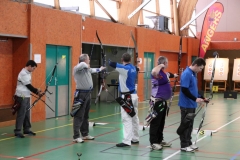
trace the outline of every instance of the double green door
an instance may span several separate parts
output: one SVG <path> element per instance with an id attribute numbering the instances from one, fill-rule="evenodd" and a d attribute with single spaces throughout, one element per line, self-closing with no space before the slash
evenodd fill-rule
<path id="1" fill-rule="evenodd" d="M 54 112 L 46 105 L 45 104 L 46 110 L 46 118 L 51 118 L 66 115 L 68 115 L 69 111 L 69 61 L 70 47 L 64 46 L 47 45 L 46 48 L 46 85 L 49 85 L 48 89 L 50 93 L 46 93 L 46 103 L 56 112 Z M 55 65 L 56 67 L 55 71 L 54 72 Z M 49 82 L 52 77 L 52 79 L 50 83 Z"/>
<path id="2" fill-rule="evenodd" d="M 154 53 L 146 52 L 144 54 L 144 72 L 145 70 L 144 77 L 144 100 L 148 100 L 150 99 L 152 86 L 151 81 L 151 72 L 154 66 Z"/>

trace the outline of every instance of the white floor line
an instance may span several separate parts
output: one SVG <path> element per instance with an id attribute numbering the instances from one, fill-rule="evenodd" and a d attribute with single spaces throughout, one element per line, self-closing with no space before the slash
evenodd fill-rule
<path id="1" fill-rule="evenodd" d="M 217 131 L 228 125 L 233 122 L 239 119 L 240 119 L 240 117 L 237 118 L 231 121 L 220 127 L 213 131 Z M 178 151 L 163 159 L 163 160 L 167 160 L 179 153 L 181 150 Z M 203 137 L 196 141 L 198 142 L 207 137 L 208 136 L 205 136 Z"/>
<path id="2" fill-rule="evenodd" d="M 213 131 L 217 131 L 221 129 L 227 125 L 239 119 L 240 119 L 240 117 L 237 118 L 224 125 Z"/>

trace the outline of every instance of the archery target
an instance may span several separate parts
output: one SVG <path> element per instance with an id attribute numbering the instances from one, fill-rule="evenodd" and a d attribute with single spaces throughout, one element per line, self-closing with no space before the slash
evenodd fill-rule
<path id="1" fill-rule="evenodd" d="M 239 81 L 240 79 L 240 59 L 234 59 L 233 72 L 232 80 L 235 81 Z"/>
<path id="2" fill-rule="evenodd" d="M 217 58 L 216 61 L 215 65 L 214 80 L 227 80 L 228 76 L 229 68 L 229 59 L 227 58 Z M 204 80 L 210 80 L 212 76 L 212 72 L 214 68 L 214 66 L 213 66 L 215 58 L 208 58 L 210 59 L 206 59 L 206 66 L 204 70 Z M 239 64 L 239 80 L 240 78 L 240 62 Z"/>

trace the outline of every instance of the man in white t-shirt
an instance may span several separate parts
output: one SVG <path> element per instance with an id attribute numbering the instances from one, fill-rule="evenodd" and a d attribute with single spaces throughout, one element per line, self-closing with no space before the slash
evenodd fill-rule
<path id="1" fill-rule="evenodd" d="M 24 138 L 24 136 L 21 131 L 23 126 L 23 132 L 24 134 L 33 135 L 33 136 L 37 134 L 35 133 L 30 130 L 31 126 L 30 119 L 30 110 L 28 110 L 30 107 L 30 94 L 31 92 L 39 96 L 42 94 L 40 89 L 38 89 L 32 86 L 31 83 L 31 72 L 32 72 L 36 69 L 37 65 L 35 61 L 31 60 L 29 60 L 26 64 L 25 68 L 22 69 L 19 74 L 17 80 L 17 85 L 15 95 L 15 99 L 20 105 L 19 109 L 17 111 L 16 123 L 14 132 L 16 137 L 20 138 Z"/>

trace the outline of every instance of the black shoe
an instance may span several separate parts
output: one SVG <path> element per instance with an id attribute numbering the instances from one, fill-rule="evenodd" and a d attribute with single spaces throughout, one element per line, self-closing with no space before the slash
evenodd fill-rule
<path id="1" fill-rule="evenodd" d="M 139 141 L 131 141 L 132 144 L 139 144 Z"/>
<path id="2" fill-rule="evenodd" d="M 15 133 L 15 137 L 20 138 L 25 138 L 25 136 L 21 133 Z"/>
<path id="3" fill-rule="evenodd" d="M 115 145 L 118 147 L 124 147 L 131 146 L 124 143 L 120 143 Z"/>
<path id="4" fill-rule="evenodd" d="M 31 131 L 27 131 L 29 132 L 24 132 L 24 134 L 26 134 L 34 136 L 37 134 Z"/>

